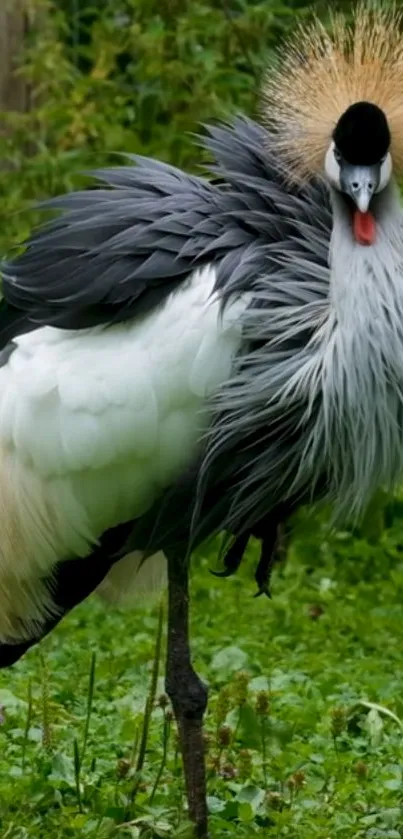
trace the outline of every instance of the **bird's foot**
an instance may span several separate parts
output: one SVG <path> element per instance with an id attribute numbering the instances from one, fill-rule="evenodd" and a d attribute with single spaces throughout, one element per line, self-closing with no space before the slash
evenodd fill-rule
<path id="1" fill-rule="evenodd" d="M 272 599 L 272 595 L 268 583 L 263 583 L 263 584 L 259 586 L 258 591 L 252 597 L 257 598 L 263 595 L 264 595 L 270 599 Z"/>

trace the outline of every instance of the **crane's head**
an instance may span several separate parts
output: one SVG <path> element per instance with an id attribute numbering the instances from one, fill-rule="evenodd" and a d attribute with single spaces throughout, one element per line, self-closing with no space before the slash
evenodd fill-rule
<path id="1" fill-rule="evenodd" d="M 378 106 L 370 102 L 362 101 L 349 106 L 339 119 L 334 129 L 325 157 L 324 172 L 331 186 L 347 198 L 352 208 L 353 229 L 356 240 L 362 244 L 372 244 L 375 238 L 376 227 L 374 217 L 371 211 L 374 197 L 383 191 L 390 181 L 393 167 L 390 149 L 391 135 L 385 114 Z"/>
<path id="2" fill-rule="evenodd" d="M 328 30 L 317 20 L 306 28 L 300 27 L 284 51 L 278 66 L 268 73 L 264 92 L 265 114 L 279 161 L 288 179 L 302 182 L 315 176 L 324 177 L 332 190 L 342 198 L 351 216 L 353 233 L 360 244 L 372 244 L 375 238 L 375 208 L 378 196 L 386 189 L 393 178 L 403 174 L 403 11 L 369 0 L 358 6 L 350 26 L 342 16 L 333 16 Z"/>

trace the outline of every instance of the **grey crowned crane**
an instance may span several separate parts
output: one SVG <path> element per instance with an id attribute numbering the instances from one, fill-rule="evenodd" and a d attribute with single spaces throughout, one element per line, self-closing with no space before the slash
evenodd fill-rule
<path id="1" fill-rule="evenodd" d="M 45 205 L 62 212 L 30 238 L 23 254 L 4 265 L 0 325 L 2 345 L 0 380 L 0 665 L 12 664 L 94 589 L 114 600 L 135 596 L 151 578 L 169 581 L 167 685 L 179 727 L 191 817 L 199 837 L 208 836 L 202 730 L 207 693 L 191 665 L 188 632 L 188 569 L 190 552 L 206 538 L 223 531 L 232 539 L 224 559 L 224 574 L 238 567 L 250 535 L 262 541 L 256 577 L 260 593 L 266 591 L 278 526 L 299 504 L 324 499 L 332 503 L 337 517 L 359 516 L 379 486 L 393 488 L 403 475 L 403 220 L 395 178 L 403 174 L 403 45 L 400 12 L 359 7 L 351 28 L 336 16 L 328 34 L 317 21 L 295 35 L 277 68 L 268 74 L 265 91 L 265 128 L 245 118 L 209 130 L 205 142 L 214 160 L 214 181 L 187 175 L 168 165 L 142 158 L 129 159 L 127 166 L 97 172 L 98 188 L 75 192 Z"/>

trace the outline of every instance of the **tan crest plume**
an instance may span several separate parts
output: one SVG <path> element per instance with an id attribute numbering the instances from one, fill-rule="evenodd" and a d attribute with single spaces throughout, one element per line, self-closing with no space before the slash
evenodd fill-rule
<path id="1" fill-rule="evenodd" d="M 342 15 L 331 14 L 328 30 L 317 18 L 309 26 L 300 26 L 286 46 L 277 66 L 267 73 L 263 93 L 264 119 L 269 128 L 274 129 L 277 151 L 283 158 L 290 176 L 298 181 L 323 174 L 324 158 L 334 129 L 340 117 L 351 104 L 360 101 L 368 101 L 380 106 L 387 118 L 392 138 L 391 150 L 395 174 L 403 176 L 403 9 L 399 10 L 394 6 L 368 2 L 357 5 L 350 24 Z"/>

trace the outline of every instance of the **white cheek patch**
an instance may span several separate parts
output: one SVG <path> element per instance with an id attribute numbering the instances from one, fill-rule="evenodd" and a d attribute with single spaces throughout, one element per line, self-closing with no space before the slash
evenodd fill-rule
<path id="1" fill-rule="evenodd" d="M 325 158 L 325 172 L 327 177 L 329 181 L 333 186 L 339 190 L 341 189 L 340 180 L 340 167 L 335 157 L 335 146 L 333 142 L 329 145 Z"/>
<path id="2" fill-rule="evenodd" d="M 380 192 L 386 187 L 390 180 L 392 173 L 392 162 L 391 155 L 389 151 L 384 161 L 382 162 L 380 172 L 380 177 L 378 186 L 376 190 L 376 194 Z"/>

